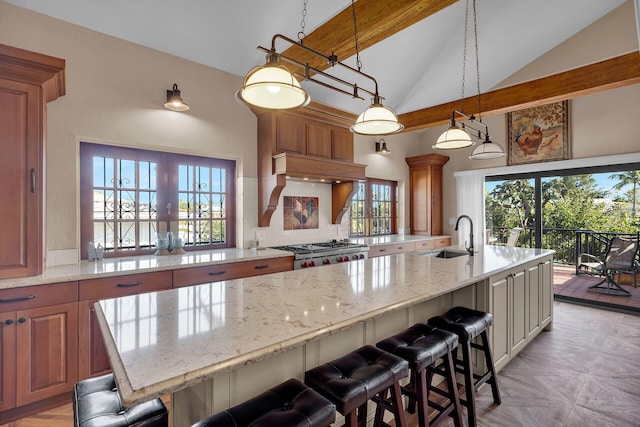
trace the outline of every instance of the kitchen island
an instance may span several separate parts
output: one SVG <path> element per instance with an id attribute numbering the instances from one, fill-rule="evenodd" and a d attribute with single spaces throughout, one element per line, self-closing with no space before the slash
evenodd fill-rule
<path id="1" fill-rule="evenodd" d="M 491 334 L 497 360 L 503 365 L 544 328 L 551 326 L 552 278 L 551 258 L 554 251 L 492 246 L 484 246 L 472 257 L 466 255 L 449 259 L 436 258 L 434 253 L 418 252 L 386 256 L 318 268 L 285 272 L 100 301 L 96 306 L 96 312 L 114 374 L 125 404 L 133 404 L 172 392 L 172 416 L 176 426 L 188 425 L 208 415 L 238 403 L 290 377 L 302 379 L 304 371 L 368 343 L 374 343 L 414 323 L 440 313 L 454 305 L 465 305 L 494 313 L 495 321 Z"/>

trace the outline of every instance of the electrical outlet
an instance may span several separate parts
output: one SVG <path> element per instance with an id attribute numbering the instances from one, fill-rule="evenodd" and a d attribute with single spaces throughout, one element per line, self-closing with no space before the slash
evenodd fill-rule
<path id="1" fill-rule="evenodd" d="M 266 231 L 262 230 L 257 230 L 256 233 L 256 240 L 261 241 L 267 240 L 266 239 Z"/>
<path id="2" fill-rule="evenodd" d="M 448 219 L 449 225 L 455 225 L 456 221 L 456 218 L 449 217 L 451 218 Z"/>

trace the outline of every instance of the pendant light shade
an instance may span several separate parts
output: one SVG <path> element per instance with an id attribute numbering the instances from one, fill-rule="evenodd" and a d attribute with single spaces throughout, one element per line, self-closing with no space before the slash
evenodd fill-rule
<path id="1" fill-rule="evenodd" d="M 364 112 L 359 115 L 355 124 L 350 127 L 351 131 L 358 134 L 367 135 L 386 135 L 398 132 L 405 127 L 398 121 L 396 113 L 390 108 L 383 105 L 380 101 L 380 97 L 376 96 L 370 106 L 366 108 Z"/>
<path id="2" fill-rule="evenodd" d="M 438 149 L 456 149 L 468 147 L 474 145 L 470 135 L 464 130 L 452 124 L 445 132 L 441 134 L 433 148 Z"/>
<path id="3" fill-rule="evenodd" d="M 249 71 L 245 77 L 243 87 L 236 94 L 237 99 L 253 106 L 270 109 L 291 109 L 301 107 L 306 105 L 310 102 L 310 98 L 308 94 L 300 85 L 298 81 L 285 66 L 281 65 L 276 55 L 269 55 L 267 62 L 264 66 L 255 67 Z"/>
<path id="4" fill-rule="evenodd" d="M 485 139 L 482 144 L 475 148 L 469 158 L 473 160 L 485 160 L 499 158 L 504 156 L 505 152 L 503 148 L 500 144 L 495 143 L 491 141 L 490 136 Z"/>
<path id="5" fill-rule="evenodd" d="M 176 84 L 174 84 L 172 90 L 167 90 L 166 93 L 167 99 L 164 107 L 170 110 L 175 111 L 187 111 L 190 107 L 185 103 L 181 97 L 181 93 Z"/>

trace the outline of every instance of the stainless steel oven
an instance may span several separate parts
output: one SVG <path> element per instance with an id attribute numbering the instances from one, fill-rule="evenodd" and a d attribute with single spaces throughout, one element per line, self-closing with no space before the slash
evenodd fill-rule
<path id="1" fill-rule="evenodd" d="M 272 248 L 292 252 L 294 256 L 294 269 L 300 269 L 346 262 L 368 258 L 368 246 L 344 241 L 331 240 L 333 241 L 305 244 L 299 244 L 274 247 Z"/>

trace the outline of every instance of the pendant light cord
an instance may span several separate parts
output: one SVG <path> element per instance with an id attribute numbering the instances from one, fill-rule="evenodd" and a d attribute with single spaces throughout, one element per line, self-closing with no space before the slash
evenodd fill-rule
<path id="1" fill-rule="evenodd" d="M 362 67 L 362 63 L 360 59 L 359 52 L 358 34 L 357 29 L 357 24 L 355 6 L 355 1 L 353 0 L 351 2 L 352 8 L 352 12 L 354 27 L 354 38 L 355 42 L 356 58 L 356 63 L 358 71 L 360 71 Z"/>
<path id="2" fill-rule="evenodd" d="M 306 24 L 307 8 L 308 0 L 303 0 L 303 4 L 302 17 L 300 24 L 300 30 L 298 33 L 298 38 L 300 43 L 303 44 L 305 39 L 306 39 L 305 28 Z"/>
<path id="3" fill-rule="evenodd" d="M 466 69 L 467 40 L 468 36 L 468 22 L 469 4 L 469 0 L 466 0 L 465 11 L 464 35 L 463 52 L 462 80 L 461 91 L 461 112 L 465 113 L 464 112 L 465 85 Z"/>
<path id="4" fill-rule="evenodd" d="M 473 0 L 473 24 L 474 28 L 475 48 L 476 70 L 477 89 L 478 97 L 478 120 L 481 121 L 481 100 L 480 83 L 479 64 L 478 41 L 477 21 L 476 4 L 476 0 Z"/>

